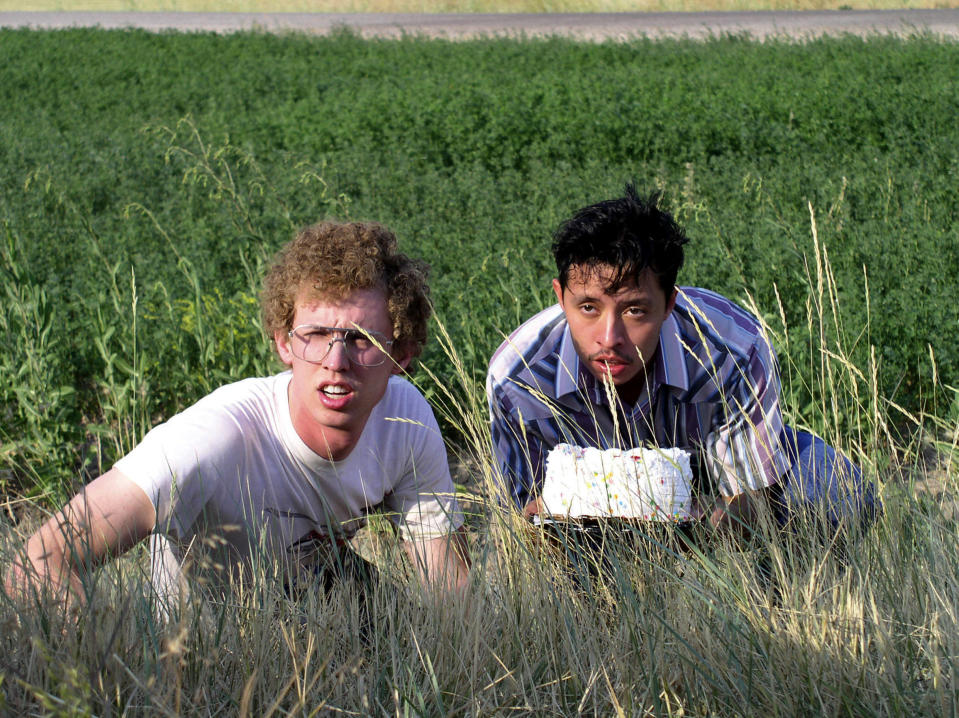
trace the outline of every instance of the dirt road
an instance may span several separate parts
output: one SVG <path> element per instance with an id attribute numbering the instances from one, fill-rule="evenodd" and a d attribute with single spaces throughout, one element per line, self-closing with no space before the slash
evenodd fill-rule
<path id="1" fill-rule="evenodd" d="M 260 30 L 268 32 L 302 32 L 321 35 L 345 26 L 366 37 L 398 37 L 404 35 L 469 39 L 484 36 L 542 36 L 559 35 L 585 40 L 625 40 L 639 36 L 705 38 L 726 33 L 747 34 L 757 39 L 773 37 L 810 38 L 826 34 L 851 34 L 862 36 L 885 34 L 908 36 L 925 33 L 953 41 L 959 38 L 959 9 L 930 10 L 758 12 L 563 14 L 406 14 L 107 12 L 0 12 L 0 27 L 27 27 L 49 29 L 74 27 L 139 28 L 154 31 L 214 32 L 225 33 L 246 30 Z"/>

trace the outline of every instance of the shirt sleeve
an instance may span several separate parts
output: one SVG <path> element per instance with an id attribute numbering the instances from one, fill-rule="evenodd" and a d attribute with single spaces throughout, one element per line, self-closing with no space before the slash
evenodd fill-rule
<path id="1" fill-rule="evenodd" d="M 506 392 L 490 379 L 487 386 L 491 423 L 491 437 L 495 466 L 502 490 L 499 499 L 505 503 L 511 501 L 520 508 L 524 507 L 532 497 L 536 495 L 544 480 L 545 460 L 548 450 L 535 428 L 523 421 L 521 409 L 513 407 Z"/>
<path id="2" fill-rule="evenodd" d="M 408 447 L 405 467 L 402 474 L 383 502 L 390 519 L 396 526 L 403 540 L 436 538 L 448 535 L 461 526 L 464 520 L 450 473 L 444 444 L 438 424 L 426 400 L 414 389 L 416 399 L 404 401 L 404 418 L 386 418 L 387 423 L 407 434 L 408 439 L 397 444 Z"/>
<path id="3" fill-rule="evenodd" d="M 237 427 L 224 413 L 211 409 L 208 402 L 201 402 L 187 409 L 151 430 L 135 448 L 116 463 L 116 468 L 141 488 L 151 500 L 157 512 L 157 531 L 178 536 L 187 534 L 208 502 L 216 496 L 223 478 L 223 457 L 243 456 L 243 438 Z"/>
<path id="4" fill-rule="evenodd" d="M 790 466 L 782 446 L 783 421 L 780 403 L 781 386 L 775 354 L 764 337 L 759 337 L 753 345 L 744 366 L 728 385 L 724 397 L 725 411 L 717 414 L 725 419 L 706 436 L 707 472 L 725 497 L 733 497 L 747 490 L 759 490 L 778 483 Z"/>

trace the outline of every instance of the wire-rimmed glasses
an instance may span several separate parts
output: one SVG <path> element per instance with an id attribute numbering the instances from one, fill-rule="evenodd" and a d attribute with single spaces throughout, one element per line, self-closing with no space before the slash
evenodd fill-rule
<path id="1" fill-rule="evenodd" d="M 350 361 L 363 367 L 373 367 L 381 365 L 386 361 L 393 340 L 387 339 L 382 333 L 356 328 L 330 327 L 311 324 L 303 324 L 295 327 L 287 333 L 291 341 L 291 350 L 296 357 L 311 363 L 321 363 L 329 353 L 336 342 L 341 342 Z"/>

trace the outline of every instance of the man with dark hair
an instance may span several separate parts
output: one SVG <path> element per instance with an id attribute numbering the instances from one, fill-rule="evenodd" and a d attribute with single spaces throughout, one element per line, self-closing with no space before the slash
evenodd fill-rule
<path id="1" fill-rule="evenodd" d="M 427 266 L 397 251 L 395 235 L 378 224 L 328 222 L 305 228 L 279 252 L 263 283 L 262 310 L 265 331 L 288 370 L 275 376 L 246 379 L 220 388 L 148 433 L 139 445 L 86 487 L 27 540 L 23 558 L 7 574 L 8 590 L 20 593 L 36 588 L 55 591 L 68 603 L 84 599 L 82 573 L 151 535 L 153 547 L 153 584 L 161 596 L 170 596 L 201 573 L 206 585 L 221 586 L 250 577 L 253 563 L 270 568 L 287 586 L 317 584 L 329 586 L 338 576 L 367 584 L 377 572 L 347 546 L 372 511 L 384 511 L 395 526 L 421 576 L 440 586 L 462 586 L 467 577 L 467 557 L 460 529 L 462 522 L 438 425 L 425 399 L 402 375 L 422 347 L 431 310 L 426 280 Z"/>
<path id="2" fill-rule="evenodd" d="M 834 524 L 843 515 L 872 513 L 874 500 L 871 491 L 863 489 L 861 471 L 817 437 L 784 426 L 780 404 L 780 380 L 775 354 L 758 321 L 738 305 L 709 290 L 674 285 L 684 258 L 685 232 L 657 205 L 659 194 L 641 198 L 629 184 L 624 196 L 585 207 L 558 228 L 552 248 L 559 274 L 552 284 L 558 303 L 534 316 L 510 335 L 492 357 L 487 382 L 494 450 L 505 493 L 529 517 L 540 513 L 546 454 L 559 443 L 604 449 L 650 446 L 688 450 L 703 500 L 695 502 L 692 515 L 708 520 L 713 527 L 750 526 L 761 503 L 772 507 L 782 525 L 799 506 L 825 505 Z"/>

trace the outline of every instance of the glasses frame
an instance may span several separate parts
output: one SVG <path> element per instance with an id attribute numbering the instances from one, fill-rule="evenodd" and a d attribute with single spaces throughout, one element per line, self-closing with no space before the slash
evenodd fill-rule
<path id="1" fill-rule="evenodd" d="M 391 357 L 390 352 L 395 340 L 391 339 L 387 340 L 382 333 L 357 326 L 353 327 L 333 327 L 307 323 L 295 326 L 287 334 L 290 341 L 290 349 L 295 357 L 312 364 L 320 364 L 327 358 L 335 343 L 339 342 L 343 344 L 345 354 L 351 363 L 365 367 L 377 367 L 383 365 Z M 297 332 L 304 329 L 324 330 L 334 336 L 329 340 L 326 350 L 319 359 L 311 360 L 302 355 L 295 350 L 296 342 L 293 341 L 294 337 L 303 343 L 304 348 L 309 345 L 309 341 Z M 380 360 L 375 363 L 365 363 L 357 359 L 354 353 L 355 347 L 351 349 L 351 345 L 348 339 L 348 335 L 358 335 L 370 339 L 379 351 Z"/>

